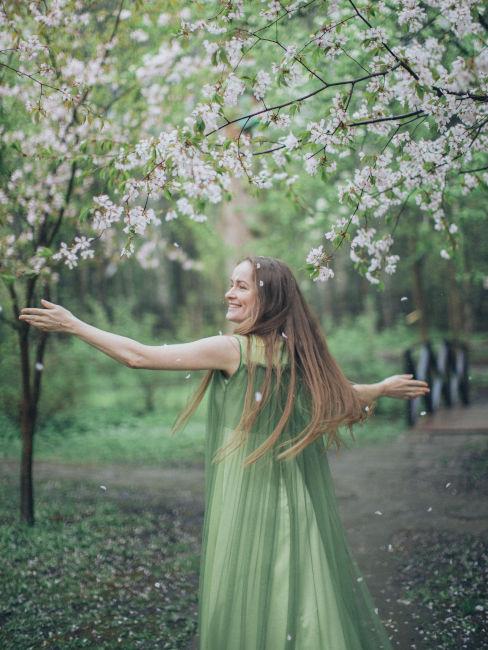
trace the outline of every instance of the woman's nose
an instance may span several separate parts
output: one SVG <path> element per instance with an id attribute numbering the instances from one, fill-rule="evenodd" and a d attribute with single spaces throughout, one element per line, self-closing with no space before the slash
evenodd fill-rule
<path id="1" fill-rule="evenodd" d="M 233 294 L 233 287 L 230 287 L 227 291 L 224 296 L 225 299 L 229 299 Z"/>

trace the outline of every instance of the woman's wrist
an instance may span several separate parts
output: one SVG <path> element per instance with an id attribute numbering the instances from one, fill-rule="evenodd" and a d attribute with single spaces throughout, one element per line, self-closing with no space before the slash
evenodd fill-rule
<path id="1" fill-rule="evenodd" d="M 81 320 L 71 314 L 69 318 L 65 324 L 64 329 L 65 333 L 73 335 L 78 335 L 83 324 Z"/>
<path id="2" fill-rule="evenodd" d="M 377 397 L 380 398 L 378 397 L 386 396 L 386 385 L 383 381 L 376 383 L 376 386 L 378 393 Z"/>

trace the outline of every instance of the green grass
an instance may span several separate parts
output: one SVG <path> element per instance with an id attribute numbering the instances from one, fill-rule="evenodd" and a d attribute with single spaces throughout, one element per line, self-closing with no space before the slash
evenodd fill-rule
<path id="1" fill-rule="evenodd" d="M 39 460 L 85 463 L 171 464 L 175 462 L 203 462 L 204 446 L 204 423 L 198 420 L 189 424 L 184 430 L 171 436 L 169 424 L 164 424 L 156 413 L 142 417 L 123 416 L 121 423 L 115 423 L 112 412 L 94 411 L 92 421 L 88 420 L 86 414 L 72 414 L 69 423 L 64 425 L 58 421 L 54 421 L 39 429 L 35 438 L 35 457 Z M 20 440 L 12 423 L 7 423 L 5 428 L 13 434 L 5 438 L 0 451 L 0 458 L 8 459 L 17 458 L 20 452 Z"/>
<path id="2" fill-rule="evenodd" d="M 75 463 L 105 464 L 170 465 L 177 463 L 186 464 L 203 463 L 205 442 L 205 422 L 198 416 L 183 429 L 172 436 L 169 423 L 165 422 L 164 414 L 158 412 L 142 416 L 126 415 L 118 410 L 95 409 L 91 412 L 75 411 L 62 417 L 56 417 L 39 428 L 35 438 L 35 458 L 39 460 Z M 394 415 L 379 415 L 354 428 L 355 443 L 346 431 L 343 437 L 349 447 L 385 442 L 392 439 L 407 428 L 403 419 Z M 21 444 L 16 427 L 12 421 L 0 416 L 0 426 L 3 430 L 3 440 L 0 449 L 0 459 L 15 459 L 19 457 Z"/>
<path id="3" fill-rule="evenodd" d="M 0 647 L 6 650 L 91 648 L 101 650 L 116 648 L 184 649 L 196 632 L 196 613 L 199 547 L 195 525 L 189 528 L 182 513 L 170 510 L 159 502 L 157 496 L 125 488 L 112 488 L 108 494 L 94 484 L 52 480 L 37 485 L 37 525 L 32 529 L 18 523 L 16 488 L 4 478 L 0 483 L 0 552 L 2 559 L 0 601 Z"/>

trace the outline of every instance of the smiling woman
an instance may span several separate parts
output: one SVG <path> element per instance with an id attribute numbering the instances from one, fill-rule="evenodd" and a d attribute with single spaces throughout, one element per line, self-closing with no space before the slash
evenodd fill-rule
<path id="1" fill-rule="evenodd" d="M 174 427 L 176 431 L 191 415 L 208 390 L 208 411 L 205 458 L 206 488 L 199 599 L 199 641 L 201 650 L 370 650 L 391 649 L 390 642 L 358 566 L 350 553 L 338 511 L 326 453 L 332 445 L 341 446 L 340 426 L 350 426 L 372 414 L 372 402 L 382 396 L 409 398 L 425 394 L 429 387 L 407 375 L 397 375 L 371 385 L 352 385 L 331 355 L 317 321 L 306 304 L 291 270 L 281 261 L 268 257 L 247 257 L 232 272 L 231 285 L 225 296 L 228 303 L 226 318 L 235 324 L 234 335 L 210 337 L 179 345 L 151 346 L 89 326 L 61 306 L 43 300 L 43 308 L 23 308 L 20 318 L 43 330 L 71 333 L 129 367 L 168 370 L 208 370 L 200 387 Z"/>
<path id="2" fill-rule="evenodd" d="M 236 267 L 230 280 L 230 287 L 225 296 L 228 303 L 227 319 L 237 323 L 242 322 L 251 315 L 256 303 L 257 290 L 253 276 L 253 269 L 249 261 L 245 260 Z"/>

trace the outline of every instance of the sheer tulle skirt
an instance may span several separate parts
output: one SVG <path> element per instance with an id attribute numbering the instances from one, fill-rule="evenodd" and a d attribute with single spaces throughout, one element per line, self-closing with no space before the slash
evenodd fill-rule
<path id="1" fill-rule="evenodd" d="M 391 650 L 390 642 L 360 571 L 349 550 L 340 518 L 323 439 L 317 440 L 292 461 L 276 461 L 270 453 L 253 465 L 243 468 L 241 461 L 271 433 L 273 420 L 264 413 L 244 446 L 219 463 L 211 463 L 212 455 L 228 437 L 239 418 L 247 380 L 245 365 L 227 382 L 216 372 L 210 389 L 206 457 L 206 511 L 204 525 L 199 597 L 199 634 L 201 650 Z M 300 422 L 291 420 L 287 431 L 295 431 Z"/>

